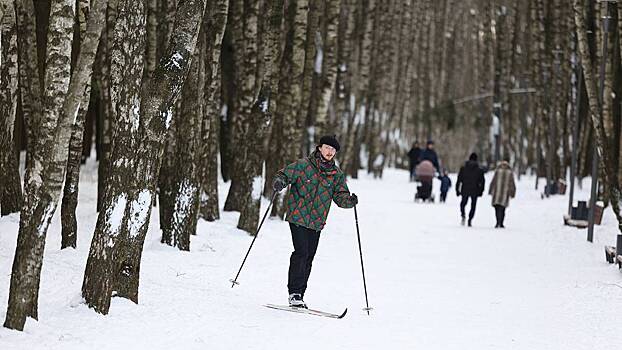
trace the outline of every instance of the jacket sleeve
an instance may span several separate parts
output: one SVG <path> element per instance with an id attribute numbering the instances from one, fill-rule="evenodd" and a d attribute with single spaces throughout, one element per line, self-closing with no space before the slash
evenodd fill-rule
<path id="1" fill-rule="evenodd" d="M 350 198 L 350 192 L 346 183 L 345 176 L 346 175 L 342 174 L 337 177 L 333 193 L 333 200 L 339 207 L 344 208 L 350 208 L 354 207 L 354 202 L 353 204 Z"/>
<path id="2" fill-rule="evenodd" d="M 458 193 L 461 191 L 461 187 L 463 174 L 463 169 L 465 168 L 460 168 L 458 175 L 455 190 L 456 188 L 456 193 Z"/>
<path id="3" fill-rule="evenodd" d="M 284 168 L 278 171 L 275 175 L 275 179 L 279 178 L 285 181 L 286 184 L 292 184 L 296 181 L 298 174 L 297 168 L 298 162 L 295 162 L 288 165 Z"/>

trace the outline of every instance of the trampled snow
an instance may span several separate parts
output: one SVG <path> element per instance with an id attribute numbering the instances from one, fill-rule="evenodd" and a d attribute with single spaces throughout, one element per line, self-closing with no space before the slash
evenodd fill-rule
<path id="1" fill-rule="evenodd" d="M 506 230 L 494 229 L 494 211 L 487 195 L 480 199 L 473 228 L 459 226 L 458 202 L 452 190 L 446 204 L 413 203 L 415 188 L 405 171 L 385 169 L 383 180 L 375 180 L 361 172 L 361 180 L 349 180 L 349 188 L 359 196 L 358 214 L 371 312 L 371 317 L 361 310 L 365 305 L 353 211 L 333 206 L 320 241 L 305 300 L 312 307 L 337 313 L 348 307 L 347 317 L 337 320 L 274 310 L 261 306 L 266 303 L 285 304 L 287 299 L 286 279 L 291 245 L 288 225 L 277 219 L 266 220 L 238 280 L 241 284 L 232 289 L 228 280 L 234 277 L 253 237 L 236 228 L 239 213 L 221 212 L 222 219 L 212 223 L 200 221 L 188 253 L 159 243 L 158 215 L 153 215 L 142 258 L 139 304 L 114 297 L 108 316 L 97 314 L 81 302 L 80 289 L 96 216 L 96 167 L 90 160 L 83 171 L 78 209 L 78 249 L 60 251 L 59 209 L 49 229 L 42 274 L 39 304 L 39 322 L 28 319 L 23 333 L 0 327 L 0 349 L 341 349 L 609 349 L 622 345 L 622 273 L 604 261 L 603 245 L 615 245 L 616 221 L 608 207 L 601 226 L 596 227 L 594 244 L 586 242 L 586 231 L 562 226 L 562 215 L 567 209 L 567 196 L 557 196 L 543 200 L 534 188 L 534 179 L 526 176 L 518 185 L 518 194 L 507 211 Z M 0 319 L 4 322 L 19 216 L 0 217 Z M 585 181 L 577 197 L 586 200 L 590 181 Z M 221 183 L 221 209 L 229 186 Z M 438 183 L 435 179 L 434 190 L 438 198 Z M 268 204 L 264 198 L 261 213 Z"/>

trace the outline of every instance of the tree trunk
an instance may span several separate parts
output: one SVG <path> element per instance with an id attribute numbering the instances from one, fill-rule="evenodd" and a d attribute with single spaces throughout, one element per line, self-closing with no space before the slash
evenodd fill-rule
<path id="1" fill-rule="evenodd" d="M 36 138 L 39 132 L 39 126 L 42 110 L 41 92 L 42 92 L 40 72 L 39 67 L 43 65 L 39 63 L 40 59 L 37 50 L 37 39 L 35 23 L 35 19 L 33 15 L 35 8 L 32 1 L 21 0 L 14 2 L 15 6 L 17 27 L 18 67 L 18 72 L 19 76 L 18 83 L 21 100 L 21 106 L 24 123 L 26 131 L 27 150 L 26 165 L 27 169 L 31 167 L 30 161 L 33 157 L 35 152 L 34 147 L 36 143 Z"/>
<path id="2" fill-rule="evenodd" d="M 0 19 L 0 104 L 0 148 L 0 216 L 11 214 L 19 211 L 22 204 L 22 191 L 19 170 L 19 159 L 15 150 L 14 134 L 17 104 L 18 67 L 17 62 L 17 40 L 16 35 L 17 29 L 14 5 L 11 1 L 1 1 L 0 6 L 3 15 Z"/>
<path id="3" fill-rule="evenodd" d="M 580 57 L 583 69 L 585 82 L 588 94 L 588 99 L 591 119 L 593 123 L 598 152 L 601 158 L 601 168 L 604 172 L 604 176 L 612 209 L 619 224 L 620 233 L 622 233 L 621 191 L 621 187 L 617 179 L 617 173 L 613 171 L 614 167 L 615 155 L 612 151 L 613 143 L 607 138 L 604 114 L 602 103 L 597 96 L 598 93 L 597 82 L 594 68 L 595 66 L 589 53 L 587 37 L 587 28 L 583 4 L 583 0 L 574 0 L 574 13 L 577 29 Z M 607 2 L 601 6 L 610 6 Z"/>
<path id="4" fill-rule="evenodd" d="M 61 190 L 68 154 L 68 147 L 72 125 L 75 121 L 83 95 L 85 85 L 91 75 L 93 62 L 103 23 L 104 1 L 96 1 L 93 7 L 93 14 L 88 23 L 86 39 L 82 44 L 76 66 L 70 81 L 71 43 L 75 1 L 53 1 L 51 10 L 44 96 L 45 105 L 41 126 L 43 132 L 37 142 L 35 156 L 32 161 L 33 167 L 26 172 L 25 201 L 20 218 L 20 227 L 11 280 L 11 286 L 5 327 L 22 330 L 27 316 L 37 319 L 37 304 L 40 276 L 46 232 L 57 205 Z"/>
<path id="5" fill-rule="evenodd" d="M 302 142 L 302 121 L 297 119 L 297 114 L 292 112 L 300 108 L 303 79 L 306 29 L 309 8 L 307 0 L 297 0 L 296 3 L 292 2 L 286 10 L 287 20 L 290 24 L 286 39 L 286 44 L 284 48 L 280 68 L 281 77 L 278 89 L 278 99 L 276 103 L 275 118 L 279 124 L 280 142 L 278 149 L 280 162 L 276 167 L 280 169 L 299 158 L 299 148 L 295 147 Z M 277 196 L 271 213 L 282 218 L 284 214 L 283 196 Z M 274 178 L 267 178 L 266 181 L 271 183 Z"/>
<path id="6" fill-rule="evenodd" d="M 89 78 L 85 85 L 82 100 L 80 101 L 78 114 L 72 128 L 66 174 L 61 207 L 61 222 L 62 228 L 61 237 L 61 249 L 69 247 L 75 248 L 77 243 L 77 230 L 76 209 L 78 201 L 78 194 L 80 167 L 83 150 L 83 141 L 84 127 L 86 116 L 88 110 L 90 98 L 91 83 Z M 86 23 L 89 16 L 90 6 L 90 0 L 79 0 L 78 15 L 80 40 L 84 40 L 86 33 Z"/>
<path id="7" fill-rule="evenodd" d="M 259 222 L 261 198 L 263 186 L 263 178 L 264 142 L 271 119 L 275 96 L 278 96 L 277 87 L 279 48 L 279 35 L 283 19 L 281 11 L 285 0 L 267 0 L 267 22 L 263 29 L 265 34 L 263 56 L 264 68 L 259 95 L 253 104 L 249 129 L 247 136 L 247 159 L 241 182 L 246 194 L 243 202 L 237 227 L 251 234 L 255 234 Z"/>
<path id="8" fill-rule="evenodd" d="M 244 62 L 236 80 L 238 84 L 238 112 L 233 117 L 232 129 L 234 142 L 237 151 L 233 160 L 232 182 L 224 206 L 225 211 L 241 211 L 247 195 L 248 185 L 246 181 L 248 173 L 248 158 L 250 150 L 248 146 L 251 124 L 251 116 L 257 88 L 256 78 L 257 66 L 257 42 L 259 1 L 251 1 L 250 4 L 244 4 L 242 14 L 244 28 L 241 39 L 237 37 L 235 51 L 242 50 L 239 62 Z"/>
<path id="9" fill-rule="evenodd" d="M 98 132 L 100 143 L 100 151 L 98 171 L 98 185 L 97 210 L 99 213 L 103 205 L 106 185 L 109 177 L 109 171 L 112 167 L 110 161 L 113 133 L 116 128 L 114 118 L 115 113 L 112 108 L 110 86 L 111 78 L 110 74 L 111 59 L 110 54 L 113 37 L 113 33 L 117 16 L 118 0 L 108 0 L 108 5 L 106 13 L 106 27 L 104 33 L 102 34 L 105 39 L 101 46 L 101 51 L 103 61 L 101 66 L 100 97 L 101 109 Z"/>
<path id="10" fill-rule="evenodd" d="M 170 204 L 166 206 L 169 211 L 160 216 L 168 221 L 167 225 L 162 225 L 162 242 L 186 251 L 190 251 L 190 236 L 196 233 L 200 188 L 197 165 L 198 155 L 201 138 L 201 122 L 203 115 L 203 106 L 205 78 L 203 57 L 205 40 L 204 32 L 206 28 L 202 27 L 192 58 L 187 79 L 183 87 L 181 98 L 181 107 L 174 117 L 175 130 L 173 134 L 174 140 L 170 156 L 173 170 L 170 175 Z"/>
<path id="11" fill-rule="evenodd" d="M 200 169 L 201 192 L 200 199 L 200 216 L 209 222 L 219 219 L 218 187 L 218 155 L 220 115 L 220 90 L 221 86 L 220 61 L 222 42 L 227 21 L 229 0 L 219 0 L 211 4 L 210 15 L 208 19 L 206 42 L 206 77 L 204 114 L 202 118 L 202 133 Z"/>
<path id="12" fill-rule="evenodd" d="M 133 176 L 130 186 L 124 186 L 124 191 L 115 196 L 114 188 L 106 195 L 109 205 L 104 208 L 99 216 L 88 259 L 82 288 L 82 292 L 87 304 L 103 315 L 108 313 L 113 289 L 120 295 L 138 303 L 138 291 L 140 268 L 140 260 L 151 211 L 151 200 L 154 196 L 158 173 L 157 167 L 162 154 L 165 137 L 172 116 L 170 110 L 179 96 L 188 72 L 190 57 L 195 47 L 206 2 L 199 0 L 179 0 L 172 35 L 165 54 L 160 61 L 149 84 L 143 89 L 140 112 L 139 134 L 131 154 L 113 154 L 112 165 L 126 160 L 130 166 L 126 167 Z M 115 170 L 121 172 L 123 168 L 112 169 L 114 175 Z"/>
<path id="13" fill-rule="evenodd" d="M 322 70 L 321 91 L 319 96 L 317 111 L 315 117 L 315 141 L 318 141 L 321 136 L 327 133 L 332 133 L 334 130 L 329 130 L 328 109 L 332 96 L 334 90 L 337 73 L 337 30 L 339 18 L 339 13 L 341 0 L 330 0 L 326 2 L 325 17 L 325 31 L 322 43 Z"/>

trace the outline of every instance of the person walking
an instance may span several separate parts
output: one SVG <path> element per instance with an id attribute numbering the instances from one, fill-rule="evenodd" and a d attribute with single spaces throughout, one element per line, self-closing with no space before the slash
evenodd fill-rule
<path id="1" fill-rule="evenodd" d="M 440 170 L 438 158 L 436 151 L 434 149 L 434 141 L 432 140 L 428 140 L 426 145 L 426 149 L 422 151 L 420 158 L 420 161 L 427 160 L 429 160 L 434 166 L 437 172 L 440 174 Z"/>
<path id="2" fill-rule="evenodd" d="M 462 196 L 460 205 L 461 215 L 461 224 L 465 225 L 465 208 L 470 198 L 471 204 L 468 220 L 468 227 L 472 226 L 472 221 L 475 214 L 477 201 L 478 197 L 482 196 L 485 186 L 484 172 L 480 167 L 478 161 L 478 157 L 476 153 L 472 153 L 469 157 L 469 160 L 461 168 L 458 175 L 456 186 L 456 192 L 457 196 Z"/>
<path id="3" fill-rule="evenodd" d="M 341 208 L 352 208 L 359 202 L 355 193 L 351 194 L 346 183 L 346 176 L 335 163 L 335 155 L 341 147 L 335 136 L 322 136 L 315 150 L 307 157 L 290 164 L 278 171 L 273 180 L 273 189 L 278 192 L 282 190 L 287 186 L 291 185 L 286 202 L 286 219 L 289 223 L 294 250 L 291 254 L 288 275 L 288 299 L 290 307 L 298 307 L 307 308 L 304 297 L 314 258 L 318 245 L 321 231 L 324 227 L 332 200 Z"/>
<path id="4" fill-rule="evenodd" d="M 412 145 L 411 149 L 408 153 L 409 162 L 410 178 L 410 182 L 414 182 L 416 179 L 416 174 L 415 169 L 418 164 L 419 164 L 421 153 L 421 149 L 417 140 Z"/>
<path id="5" fill-rule="evenodd" d="M 447 194 L 452 185 L 451 180 L 448 175 L 447 169 L 443 169 L 443 175 L 441 175 L 437 178 L 441 181 L 440 194 L 440 202 L 445 202 L 446 200 Z"/>
<path id="6" fill-rule="evenodd" d="M 495 209 L 496 220 L 496 224 L 495 228 L 505 228 L 504 224 L 505 212 L 506 209 L 509 205 L 510 198 L 514 198 L 516 193 L 516 187 L 513 174 L 508 159 L 504 159 L 503 161 L 499 162 L 496 169 L 491 183 L 489 189 L 489 193 L 492 197 L 492 204 Z"/>

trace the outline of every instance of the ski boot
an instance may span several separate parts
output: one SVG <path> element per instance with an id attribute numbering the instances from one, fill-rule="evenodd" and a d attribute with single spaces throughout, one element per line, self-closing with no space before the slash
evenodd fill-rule
<path id="1" fill-rule="evenodd" d="M 302 308 L 307 308 L 306 304 L 305 303 L 302 298 L 302 295 L 298 293 L 293 293 L 291 294 L 290 294 L 288 299 L 290 308 L 291 307 Z"/>

